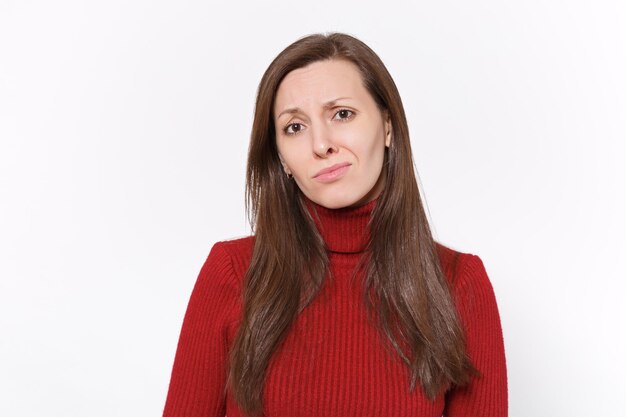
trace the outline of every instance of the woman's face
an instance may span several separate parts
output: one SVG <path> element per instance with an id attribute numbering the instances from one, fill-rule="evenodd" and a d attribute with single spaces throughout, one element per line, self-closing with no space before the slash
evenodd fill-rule
<path id="1" fill-rule="evenodd" d="M 362 205 L 379 196 L 385 184 L 384 171 L 382 167 L 385 148 L 390 145 L 391 125 L 387 115 L 381 112 L 363 84 L 357 67 L 349 61 L 336 59 L 316 62 L 288 73 L 279 85 L 274 103 L 273 114 L 276 131 L 276 142 L 280 159 L 286 172 L 291 173 L 299 188 L 309 199 L 328 208 L 337 208 Z M 343 167 L 325 175 L 315 176 L 322 170 L 338 164 Z"/>

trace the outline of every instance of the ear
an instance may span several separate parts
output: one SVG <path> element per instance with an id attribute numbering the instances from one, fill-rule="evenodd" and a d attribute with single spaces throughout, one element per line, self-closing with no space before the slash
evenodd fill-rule
<path id="1" fill-rule="evenodd" d="M 385 146 L 388 147 L 390 146 L 392 134 L 392 127 L 391 122 L 388 111 L 386 113 L 386 119 L 384 125 L 386 135 L 385 138 Z"/>

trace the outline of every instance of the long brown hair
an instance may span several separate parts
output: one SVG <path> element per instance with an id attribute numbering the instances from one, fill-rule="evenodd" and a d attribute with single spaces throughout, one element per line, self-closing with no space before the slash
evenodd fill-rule
<path id="1" fill-rule="evenodd" d="M 362 297 L 372 320 L 377 312 L 379 329 L 411 371 L 410 390 L 414 390 L 418 379 L 430 400 L 453 385 L 463 386 L 476 371 L 466 354 L 464 334 L 438 256 L 421 200 L 414 170 L 407 122 L 400 96 L 394 81 L 377 54 L 361 41 L 347 34 L 327 33 L 306 36 L 289 45 L 270 63 L 259 84 L 248 156 L 246 184 L 246 208 L 255 237 L 252 259 L 244 278 L 242 319 L 230 353 L 230 367 L 227 386 L 231 383 L 235 401 L 244 412 L 250 415 L 262 414 L 263 385 L 271 356 L 283 340 L 296 317 L 315 297 L 322 286 L 329 262 L 323 240 L 306 208 L 297 184 L 283 173 L 276 146 L 273 108 L 276 92 L 283 78 L 291 71 L 320 60 L 345 59 L 357 66 L 365 86 L 381 110 L 389 112 L 392 129 L 391 146 L 386 148 L 383 166 L 386 176 L 386 184 L 373 211 L 370 226 L 371 239 L 359 266 L 366 266 Z"/>

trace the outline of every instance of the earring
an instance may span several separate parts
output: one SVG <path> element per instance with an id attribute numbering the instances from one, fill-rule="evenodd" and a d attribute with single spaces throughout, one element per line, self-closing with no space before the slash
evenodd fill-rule
<path id="1" fill-rule="evenodd" d="M 293 175 L 291 173 L 287 173 L 288 178 L 291 179 L 293 178 Z"/>

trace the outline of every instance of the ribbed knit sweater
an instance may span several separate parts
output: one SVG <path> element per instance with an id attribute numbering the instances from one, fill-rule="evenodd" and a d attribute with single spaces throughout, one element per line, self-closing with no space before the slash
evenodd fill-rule
<path id="1" fill-rule="evenodd" d="M 275 352 L 268 366 L 263 394 L 264 417 L 362 417 L 366 416 L 475 417 L 505 417 L 508 412 L 507 377 L 502 329 L 494 292 L 482 261 L 477 255 L 459 252 L 437 243 L 437 249 L 444 272 L 451 283 L 453 295 L 464 328 L 469 356 L 483 377 L 473 379 L 467 387 L 450 389 L 431 402 L 427 399 L 419 383 L 413 392 L 409 391 L 410 372 L 398 355 L 392 355 L 384 347 L 382 337 L 369 321 L 361 299 L 361 280 L 349 280 L 369 238 L 368 221 L 378 198 L 358 207 L 328 209 L 303 196 L 327 247 L 332 275 L 328 274 L 319 295 L 296 319 L 285 340 Z M 214 244 L 200 272 L 190 298 L 180 334 L 163 415 L 169 417 L 244 416 L 233 400 L 230 389 L 223 395 L 228 369 L 228 353 L 241 318 L 241 297 L 244 274 L 249 264 L 255 236 L 221 241 Z"/>

